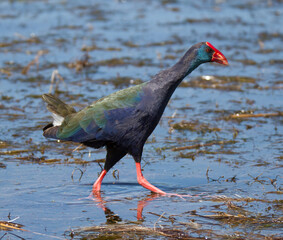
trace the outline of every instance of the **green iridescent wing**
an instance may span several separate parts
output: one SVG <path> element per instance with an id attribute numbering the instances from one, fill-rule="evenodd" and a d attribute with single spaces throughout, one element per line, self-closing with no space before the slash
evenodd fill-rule
<path id="1" fill-rule="evenodd" d="M 77 142 L 81 142 L 96 138 L 99 133 L 99 137 L 104 134 L 106 124 L 107 120 L 106 114 L 111 110 L 118 109 L 129 109 L 137 104 L 141 100 L 142 96 L 143 88 L 144 84 L 140 84 L 126 89 L 121 90 L 110 95 L 106 97 L 100 99 L 94 102 L 90 105 L 77 113 L 67 116 L 62 124 L 59 128 L 57 134 L 58 139 L 75 141 Z M 127 114 L 127 111 L 124 111 L 124 114 Z"/>

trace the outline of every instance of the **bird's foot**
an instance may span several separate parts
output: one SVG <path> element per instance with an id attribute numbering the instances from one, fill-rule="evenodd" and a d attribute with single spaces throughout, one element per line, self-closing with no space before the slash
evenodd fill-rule
<path id="1" fill-rule="evenodd" d="M 96 195 L 92 192 L 91 192 L 88 197 L 85 198 L 91 200 L 96 201 L 97 199 Z"/>
<path id="2" fill-rule="evenodd" d="M 90 196 L 78 198 L 77 200 L 81 201 L 82 200 L 93 200 L 94 198 L 92 194 L 88 195 Z"/>
<path id="3" fill-rule="evenodd" d="M 93 192 L 91 192 L 89 196 L 85 197 L 78 198 L 77 200 L 95 200 L 93 201 L 97 200 L 97 197 L 98 195 Z"/>
<path id="4" fill-rule="evenodd" d="M 97 203 L 97 207 L 98 206 L 105 211 L 106 209 L 106 205 L 105 207 L 106 202 L 101 195 L 101 192 L 99 191 L 92 191 L 88 197 L 88 199 L 92 200 Z"/>

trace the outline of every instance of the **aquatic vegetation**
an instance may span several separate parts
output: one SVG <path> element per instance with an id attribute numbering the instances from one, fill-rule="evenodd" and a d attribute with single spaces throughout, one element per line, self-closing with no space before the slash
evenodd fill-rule
<path id="1" fill-rule="evenodd" d="M 17 1 L 2 0 L 0 4 L 1 10 L 0 63 L 0 186 L 0 239 L 176 239 L 282 239 L 283 188 L 282 183 L 282 140 L 283 136 L 282 101 L 283 77 L 282 73 L 283 33 L 279 23 L 282 17 L 282 1 L 206 1 L 187 4 L 183 1 L 168 0 L 152 1 L 56 1 L 25 0 Z M 89 189 L 105 161 L 105 150 L 91 150 L 78 144 L 45 140 L 42 136 L 42 129 L 51 119 L 41 98 L 41 94 L 50 92 L 69 103 L 77 110 L 106 95 L 123 88 L 148 81 L 154 74 L 176 62 L 188 47 L 197 42 L 207 40 L 218 46 L 228 58 L 230 66 L 226 68 L 208 64 L 190 77 L 185 79 L 174 94 L 159 125 L 145 146 L 142 168 L 150 181 L 167 191 L 192 196 L 187 198 L 163 197 L 145 192 L 137 185 L 133 160 L 126 156 L 105 180 L 104 192 L 95 199 L 86 198 L 89 194 Z"/>

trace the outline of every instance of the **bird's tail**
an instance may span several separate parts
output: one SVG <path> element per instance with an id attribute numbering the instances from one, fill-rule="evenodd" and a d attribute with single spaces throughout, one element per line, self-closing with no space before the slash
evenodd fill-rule
<path id="1" fill-rule="evenodd" d="M 64 119 L 66 116 L 76 112 L 74 108 L 60 100 L 60 99 L 56 97 L 51 94 L 43 94 L 42 96 L 43 100 L 47 103 L 47 108 L 52 114 L 53 119 L 53 123 L 51 123 L 47 125 L 43 128 L 45 138 L 46 137 L 56 138 L 56 134 L 59 126 L 63 123 Z"/>

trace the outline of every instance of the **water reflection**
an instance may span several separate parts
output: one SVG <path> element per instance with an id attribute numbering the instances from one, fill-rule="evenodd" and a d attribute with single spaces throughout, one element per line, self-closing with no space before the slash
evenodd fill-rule
<path id="1" fill-rule="evenodd" d="M 111 224 L 119 222 L 123 221 L 122 220 L 119 216 L 112 211 L 110 209 L 107 205 L 109 204 L 101 194 L 101 192 L 97 192 L 92 195 L 90 195 L 90 198 L 94 200 L 97 204 L 97 206 L 103 210 L 105 214 L 106 220 L 106 224 Z M 137 219 L 138 221 L 143 220 L 143 215 L 142 217 L 143 210 L 149 203 L 155 199 L 159 198 L 161 196 L 158 194 L 152 193 L 152 194 L 145 197 L 137 203 Z"/>

